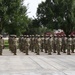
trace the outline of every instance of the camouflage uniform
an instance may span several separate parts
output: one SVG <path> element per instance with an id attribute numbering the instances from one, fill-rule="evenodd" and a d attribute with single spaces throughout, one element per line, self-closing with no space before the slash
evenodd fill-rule
<path id="1" fill-rule="evenodd" d="M 13 35 L 10 35 L 9 38 L 8 42 L 9 44 L 9 48 L 12 53 L 13 53 Z"/>
<path id="2" fill-rule="evenodd" d="M 61 51 L 60 46 L 60 42 L 59 37 L 61 36 L 58 36 L 56 40 L 56 46 L 57 54 L 60 55 L 60 49 Z"/>
<path id="3" fill-rule="evenodd" d="M 68 40 L 66 36 L 65 36 L 64 40 L 65 38 L 65 44 L 64 49 L 65 51 L 63 52 L 66 52 L 67 46 L 68 41 L 66 40 Z"/>
<path id="4" fill-rule="evenodd" d="M 13 47 L 13 52 L 15 56 L 17 52 L 17 42 L 16 35 L 14 35 L 13 38 L 13 45 L 12 43 Z"/>
<path id="5" fill-rule="evenodd" d="M 50 38 L 51 42 L 51 51 L 53 51 L 53 35 L 50 35 L 51 39 Z"/>
<path id="6" fill-rule="evenodd" d="M 38 42 L 39 37 L 40 36 L 36 35 L 35 44 L 35 51 L 38 56 L 40 51 L 39 48 L 39 40 Z"/>
<path id="7" fill-rule="evenodd" d="M 2 35 L 0 35 L 0 55 L 2 55 L 2 50 L 4 46 L 4 40 L 2 39 Z"/>
<path id="8" fill-rule="evenodd" d="M 44 46 L 45 52 L 46 54 L 48 49 L 47 48 L 47 42 L 48 38 L 46 34 L 44 40 Z"/>
<path id="9" fill-rule="evenodd" d="M 33 53 L 34 51 L 34 35 L 31 35 L 30 42 L 30 49 Z"/>
<path id="10" fill-rule="evenodd" d="M 10 35 L 9 43 L 11 52 L 15 54 L 13 55 L 16 55 L 17 45 L 16 35 Z"/>
<path id="11" fill-rule="evenodd" d="M 67 40 L 66 35 L 62 36 L 62 49 L 63 53 L 67 53 L 66 52 Z"/>
<path id="12" fill-rule="evenodd" d="M 38 39 L 37 35 L 35 35 L 33 42 L 33 48 L 35 51 L 33 52 L 37 53 L 36 46 L 36 39 Z"/>
<path id="13" fill-rule="evenodd" d="M 53 53 L 56 53 L 56 35 L 54 35 L 53 40 Z"/>
<path id="14" fill-rule="evenodd" d="M 72 53 L 74 53 L 75 45 L 75 35 L 73 35 L 72 42 Z"/>
<path id="15" fill-rule="evenodd" d="M 29 35 L 29 40 L 30 38 L 29 43 L 29 49 L 31 52 L 31 35 Z"/>
<path id="16" fill-rule="evenodd" d="M 10 35 L 8 41 L 9 45 L 9 49 L 11 52 L 12 47 L 12 43 L 11 45 L 12 39 Z"/>
<path id="17" fill-rule="evenodd" d="M 27 55 L 28 55 L 29 45 L 29 39 L 27 38 L 29 38 L 28 34 L 26 40 L 25 44 L 26 48 L 25 46 L 26 54 Z"/>
<path id="18" fill-rule="evenodd" d="M 48 55 L 51 55 L 52 49 L 51 38 L 52 37 L 48 38 L 47 46 L 48 50 Z"/>
<path id="19" fill-rule="evenodd" d="M 62 38 L 60 34 L 59 37 L 59 42 L 60 46 L 59 47 L 61 52 L 62 46 Z"/>
<path id="20" fill-rule="evenodd" d="M 70 35 L 69 35 L 67 47 L 67 55 L 70 55 L 70 51 L 72 46 L 72 39 Z"/>
<path id="21" fill-rule="evenodd" d="M 31 46 L 32 40 L 32 36 L 30 34 L 30 40 L 29 44 L 30 42 L 29 49 L 31 52 Z"/>
<path id="22" fill-rule="evenodd" d="M 18 45 L 20 51 L 22 52 L 22 40 L 23 36 L 22 34 L 19 38 L 18 43 L 19 43 L 19 47 Z"/>
<path id="23" fill-rule="evenodd" d="M 25 34 L 22 40 L 22 52 L 25 53 L 26 53 L 26 40 L 27 36 Z"/>
<path id="24" fill-rule="evenodd" d="M 44 37 L 45 36 L 41 35 L 41 52 L 43 52 L 44 46 Z"/>

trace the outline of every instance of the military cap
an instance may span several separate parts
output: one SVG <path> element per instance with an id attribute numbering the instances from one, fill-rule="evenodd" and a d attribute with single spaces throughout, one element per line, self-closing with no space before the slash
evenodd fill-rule
<path id="1" fill-rule="evenodd" d="M 32 37 L 32 35 L 29 36 Z"/>
<path id="2" fill-rule="evenodd" d="M 20 35 L 20 37 L 23 37 L 23 35 Z"/>
<path id="3" fill-rule="evenodd" d="M 53 37 L 52 33 L 50 36 L 51 37 Z"/>
<path id="4" fill-rule="evenodd" d="M 31 35 L 28 36 L 31 37 Z"/>
<path id="5" fill-rule="evenodd" d="M 45 35 L 40 35 L 43 37 Z"/>
<path id="6" fill-rule="evenodd" d="M 49 37 L 49 35 L 44 35 L 47 37 Z"/>
<path id="7" fill-rule="evenodd" d="M 54 35 L 55 38 L 57 35 Z"/>
<path id="8" fill-rule="evenodd" d="M 37 35 L 38 39 L 40 36 L 41 35 Z"/>
<path id="9" fill-rule="evenodd" d="M 67 35 L 70 37 L 71 37 L 71 35 Z"/>
<path id="10" fill-rule="evenodd" d="M 40 37 L 43 37 L 43 35 L 40 35 Z"/>
<path id="11" fill-rule="evenodd" d="M 29 35 L 26 35 L 27 38 L 29 38 Z"/>
<path id="12" fill-rule="evenodd" d="M 33 37 L 34 37 L 34 35 L 30 35 Z"/>
<path id="13" fill-rule="evenodd" d="M 10 37 L 16 37 L 16 35 L 10 35 Z"/>
<path id="14" fill-rule="evenodd" d="M 23 35 L 23 37 L 26 37 L 26 35 Z"/>
<path id="15" fill-rule="evenodd" d="M 39 36 L 37 35 L 36 33 L 35 37 Z"/>

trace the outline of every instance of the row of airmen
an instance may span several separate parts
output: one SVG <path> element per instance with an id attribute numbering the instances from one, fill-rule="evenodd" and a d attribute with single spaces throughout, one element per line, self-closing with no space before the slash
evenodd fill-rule
<path id="1" fill-rule="evenodd" d="M 60 54 L 60 52 L 66 53 L 67 51 L 67 55 L 70 55 L 72 51 L 72 53 L 74 53 L 75 45 L 75 35 L 71 38 L 70 34 L 68 38 L 65 36 L 58 36 L 54 35 L 56 36 L 49 35 L 51 36 L 45 35 L 46 36 L 42 35 L 41 36 L 39 35 L 35 35 L 37 36 L 31 35 L 32 36 L 25 35 L 24 36 L 20 36 L 19 41 L 19 47 L 20 51 L 26 53 L 28 56 L 28 50 L 29 50 L 36 53 L 38 56 L 40 53 L 41 52 L 49 53 L 47 54 L 50 55 L 53 53 L 51 52 L 56 53 L 56 51 L 59 56 Z"/>
<path id="2" fill-rule="evenodd" d="M 14 53 L 15 56 L 17 52 L 17 48 L 19 48 L 20 51 L 27 54 L 26 55 L 30 54 L 29 53 L 29 50 L 36 53 L 38 56 L 40 53 L 41 52 L 49 53 L 47 54 L 50 55 L 53 53 L 51 52 L 56 53 L 59 55 L 60 55 L 60 52 L 66 53 L 67 51 L 67 55 L 70 55 L 72 51 L 72 53 L 74 53 L 75 45 L 75 36 L 74 34 L 72 38 L 70 35 L 68 37 L 64 36 L 59 36 L 53 35 L 55 36 L 51 35 L 50 36 L 48 35 L 35 35 L 37 36 L 32 35 L 28 36 L 29 35 L 21 35 L 17 41 L 16 36 L 17 35 L 13 35 L 9 36 L 8 42 L 9 44 L 9 50 L 13 53 Z M 2 50 L 4 46 L 4 39 L 3 41 L 1 34 L 0 36 L 0 55 L 2 55 Z"/>

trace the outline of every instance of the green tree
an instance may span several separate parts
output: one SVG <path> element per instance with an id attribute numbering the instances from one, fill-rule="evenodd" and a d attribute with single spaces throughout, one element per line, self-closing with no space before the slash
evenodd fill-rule
<path id="1" fill-rule="evenodd" d="M 0 20 L 1 18 L 0 25 L 0 32 L 2 32 L 3 28 L 7 31 L 5 32 L 8 32 L 10 34 L 17 34 L 18 35 L 26 31 L 26 30 L 28 23 L 27 11 L 27 7 L 25 6 L 23 6 L 23 0 L 0 0 Z"/>
<path id="2" fill-rule="evenodd" d="M 53 28 L 52 24 L 53 22 L 53 14 L 54 16 L 53 9 L 53 5 L 51 1 L 52 0 L 46 0 L 46 1 L 41 3 L 41 4 L 38 5 L 37 12 L 37 17 L 39 21 L 42 25 L 46 27 Z"/>
<path id="3" fill-rule="evenodd" d="M 54 29 L 60 29 L 60 28 L 64 30 L 67 35 L 71 33 L 71 31 L 73 31 L 75 27 L 75 20 L 74 22 L 75 18 L 75 6 L 74 2 L 75 4 L 74 0 L 46 0 L 46 1 L 41 3 L 41 4 L 38 5 L 37 12 L 37 17 L 39 20 L 39 24 L 41 21 L 41 24 L 44 24 L 42 25 L 48 28 L 53 30 Z"/>
<path id="4" fill-rule="evenodd" d="M 29 19 L 28 26 L 26 30 L 25 34 L 39 34 L 39 28 L 40 26 L 38 21 L 35 17 L 35 19 Z"/>

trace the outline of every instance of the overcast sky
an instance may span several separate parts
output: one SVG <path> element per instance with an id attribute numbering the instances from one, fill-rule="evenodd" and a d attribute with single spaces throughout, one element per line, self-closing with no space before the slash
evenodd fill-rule
<path id="1" fill-rule="evenodd" d="M 26 5 L 29 4 L 28 7 L 28 13 L 29 11 L 28 16 L 31 18 L 33 18 L 33 16 L 36 17 L 36 11 L 39 3 L 43 2 L 41 1 L 46 1 L 44 0 L 25 0 L 24 3 L 24 5 L 28 6 Z"/>

